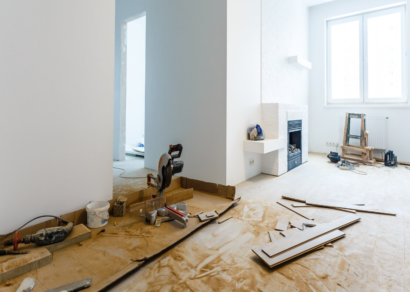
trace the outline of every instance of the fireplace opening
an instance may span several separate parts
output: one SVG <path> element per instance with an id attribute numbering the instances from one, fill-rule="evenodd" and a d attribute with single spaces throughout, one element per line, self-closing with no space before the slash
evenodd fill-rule
<path id="1" fill-rule="evenodd" d="M 288 171 L 289 171 L 301 165 L 302 161 L 302 120 L 297 120 L 295 121 L 288 121 Z"/>

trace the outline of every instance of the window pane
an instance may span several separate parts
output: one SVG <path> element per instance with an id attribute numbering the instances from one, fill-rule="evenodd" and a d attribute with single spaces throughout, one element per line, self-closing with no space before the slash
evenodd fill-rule
<path id="1" fill-rule="evenodd" d="M 368 90 L 369 98 L 402 98 L 402 47 L 401 38 L 402 34 L 401 27 L 401 12 L 375 17 L 368 19 Z"/>
<path id="2" fill-rule="evenodd" d="M 332 98 L 335 99 L 358 99 L 361 97 L 360 76 L 360 25 L 359 20 L 331 26 L 331 54 Z"/>

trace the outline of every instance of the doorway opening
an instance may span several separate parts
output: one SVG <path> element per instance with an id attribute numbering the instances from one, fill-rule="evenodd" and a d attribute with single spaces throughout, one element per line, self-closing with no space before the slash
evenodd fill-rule
<path id="1" fill-rule="evenodd" d="M 121 61 L 120 84 L 120 120 L 119 139 L 118 144 L 119 148 L 118 159 L 113 162 L 114 193 L 114 198 L 134 191 L 146 185 L 146 175 L 150 171 L 144 168 L 145 143 L 144 139 L 145 135 L 145 95 L 146 43 L 146 14 L 144 13 L 122 21 L 121 30 Z"/>
<path id="2" fill-rule="evenodd" d="M 126 46 L 125 83 L 125 140 L 123 144 L 125 148 L 125 155 L 144 157 L 145 147 L 145 86 L 146 42 L 146 17 L 145 15 L 130 21 L 126 22 L 125 39 L 124 45 Z"/>

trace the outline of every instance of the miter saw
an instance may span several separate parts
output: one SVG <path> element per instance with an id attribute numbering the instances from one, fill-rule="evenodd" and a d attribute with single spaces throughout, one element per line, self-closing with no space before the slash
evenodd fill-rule
<path id="1" fill-rule="evenodd" d="M 172 176 L 178 173 L 181 173 L 183 169 L 184 163 L 183 161 L 175 161 L 174 159 L 180 158 L 182 153 L 183 147 L 181 144 L 175 145 L 170 144 L 168 153 L 164 153 L 159 160 L 158 173 L 157 178 L 151 174 L 147 174 L 147 184 L 149 187 L 153 187 L 157 188 L 158 192 L 158 197 L 162 197 L 165 189 L 170 186 L 172 180 Z"/>

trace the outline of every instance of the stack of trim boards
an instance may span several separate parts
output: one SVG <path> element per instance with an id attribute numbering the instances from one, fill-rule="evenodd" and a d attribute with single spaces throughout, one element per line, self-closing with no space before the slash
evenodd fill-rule
<path id="1" fill-rule="evenodd" d="M 396 216 L 396 214 L 391 212 L 388 212 L 380 210 L 376 210 L 365 206 L 365 204 L 348 204 L 341 202 L 331 202 L 320 200 L 303 199 L 298 197 L 290 196 L 282 196 L 282 198 L 299 202 L 305 203 L 307 208 L 307 206 L 310 206 L 323 207 L 335 209 L 344 211 L 348 211 L 353 212 L 353 211 L 362 212 L 372 213 L 385 215 L 389 215 Z M 302 205 L 296 205 L 299 207 Z"/>
<path id="2" fill-rule="evenodd" d="M 353 215 L 349 215 L 327 223 L 318 225 L 318 226 L 296 234 L 291 237 L 272 242 L 259 247 L 254 248 L 253 252 L 258 256 L 271 268 L 301 255 L 317 249 L 326 244 L 332 242 L 345 236 L 345 234 L 338 229 L 349 225 L 359 221 L 360 217 Z"/>

